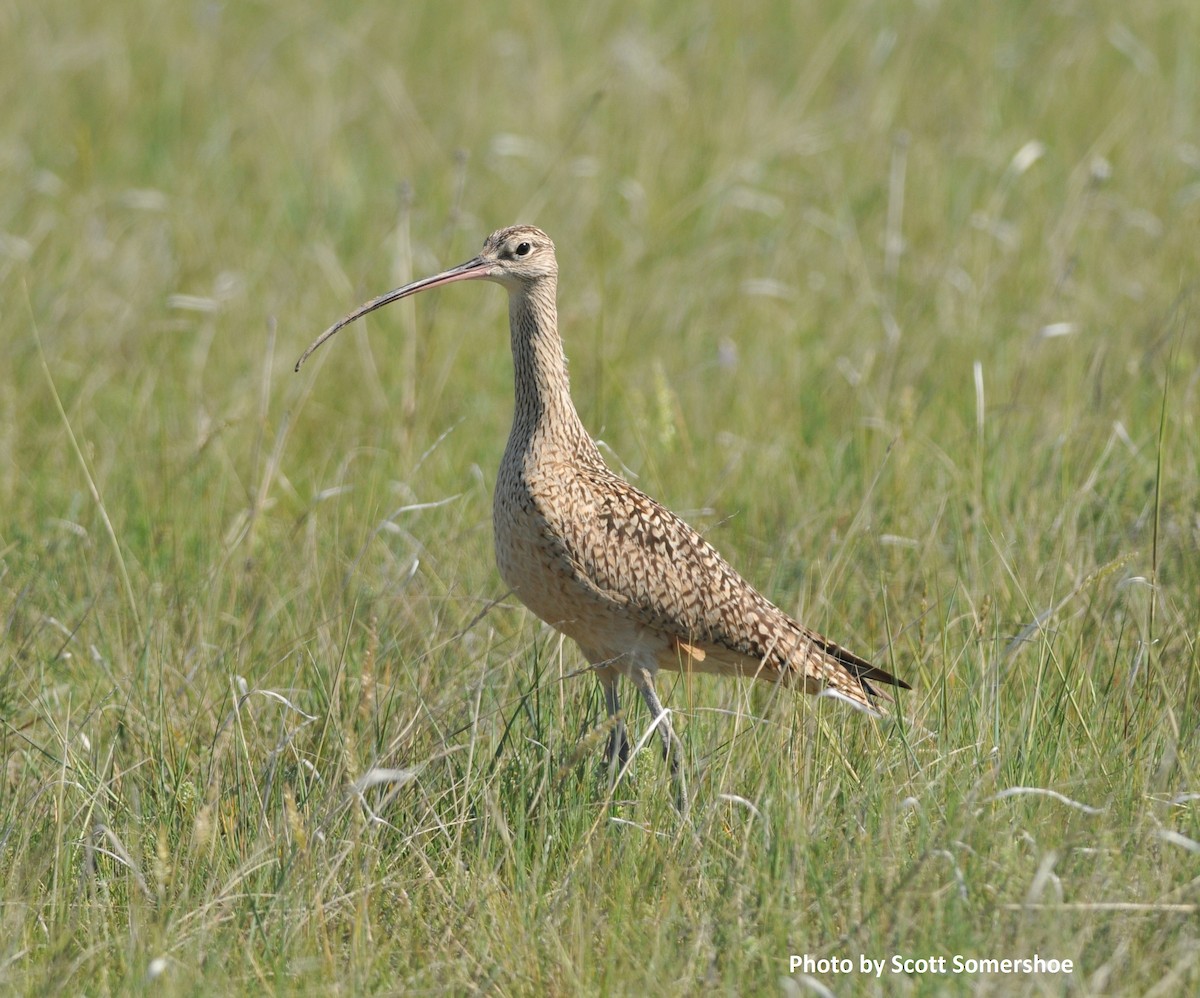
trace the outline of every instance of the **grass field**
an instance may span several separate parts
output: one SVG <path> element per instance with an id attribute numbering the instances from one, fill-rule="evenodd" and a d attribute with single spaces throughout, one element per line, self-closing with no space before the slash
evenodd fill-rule
<path id="1" fill-rule="evenodd" d="M 7 993 L 991 994 L 1192 994 L 1200 990 L 1200 10 L 1195 3 L 783 3 L 567 4 L 0 3 L 0 885 L 0 989 Z M 690 520 L 775 602 L 913 683 L 886 720 L 746 683 L 699 678 L 662 686 L 686 747 L 696 807 L 681 826 L 658 752 L 647 750 L 612 798 L 599 771 L 605 708 L 576 651 L 505 595 L 491 558 L 490 493 L 512 409 L 504 293 L 483 285 L 434 291 L 344 332 L 296 376 L 291 365 L 314 336 L 360 300 L 473 255 L 487 231 L 518 220 L 542 225 L 560 250 L 560 312 L 579 411 L 617 469 Z M 1070 974 L 861 972 L 860 960 L 1034 958 L 1074 961 Z M 790 957 L 852 961 L 853 973 L 799 966 Z"/>

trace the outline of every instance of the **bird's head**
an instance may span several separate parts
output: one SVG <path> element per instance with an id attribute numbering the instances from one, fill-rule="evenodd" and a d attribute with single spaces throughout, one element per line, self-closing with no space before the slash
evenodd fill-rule
<path id="1" fill-rule="evenodd" d="M 488 236 L 477 259 L 488 273 L 478 275 L 503 285 L 510 290 L 518 290 L 521 286 L 557 276 L 557 265 L 553 241 L 541 229 L 527 225 L 518 225 L 499 230 Z"/>
<path id="2" fill-rule="evenodd" d="M 406 285 L 371 300 L 358 308 L 325 331 L 304 353 L 295 366 L 296 371 L 314 351 L 343 327 L 368 314 L 391 303 L 422 291 L 459 281 L 485 279 L 502 285 L 512 294 L 524 294 L 534 285 L 547 280 L 553 282 L 557 276 L 557 266 L 553 241 L 544 232 L 534 226 L 518 225 L 498 230 L 487 237 L 480 253 L 466 262 L 441 273 Z"/>

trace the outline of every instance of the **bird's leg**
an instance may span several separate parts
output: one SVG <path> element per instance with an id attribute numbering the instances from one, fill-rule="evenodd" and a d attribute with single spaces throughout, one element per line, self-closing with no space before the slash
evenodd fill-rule
<path id="1" fill-rule="evenodd" d="M 663 744 L 664 759 L 668 762 L 677 790 L 677 807 L 681 815 L 686 817 L 691 806 L 682 764 L 683 747 L 671 724 L 669 715 L 663 706 L 656 692 L 650 671 L 642 667 L 635 667 L 631 673 L 631 677 L 641 693 L 652 717 L 652 723 L 657 723 Z"/>
<path id="2" fill-rule="evenodd" d="M 608 718 L 612 726 L 605 754 L 605 762 L 609 769 L 611 782 L 615 782 L 617 775 L 628 765 L 629 747 L 624 720 L 620 713 L 620 706 L 616 675 L 611 673 L 601 676 Z"/>

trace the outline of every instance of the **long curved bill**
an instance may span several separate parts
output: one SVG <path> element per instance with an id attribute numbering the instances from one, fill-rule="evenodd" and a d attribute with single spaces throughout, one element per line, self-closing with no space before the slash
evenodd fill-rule
<path id="1" fill-rule="evenodd" d="M 324 331 L 308 348 L 297 361 L 294 369 L 297 373 L 310 355 L 345 326 L 374 311 L 401 299 L 422 291 L 454 282 L 488 277 L 491 273 L 491 263 L 477 256 L 469 261 L 436 275 L 409 284 L 381 295 L 365 303 Z"/>

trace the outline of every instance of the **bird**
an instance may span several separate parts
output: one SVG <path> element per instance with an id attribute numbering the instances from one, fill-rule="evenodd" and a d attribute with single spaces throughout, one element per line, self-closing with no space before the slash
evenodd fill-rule
<path id="1" fill-rule="evenodd" d="M 908 690 L 911 685 L 793 619 L 741 577 L 696 529 L 609 469 L 580 418 L 571 397 L 564 346 L 557 324 L 558 268 L 553 240 L 538 227 L 517 224 L 489 234 L 479 254 L 460 265 L 373 298 L 326 329 L 295 363 L 297 373 L 307 358 L 346 325 L 402 298 L 457 282 L 484 280 L 500 284 L 508 293 L 511 350 L 514 368 L 514 417 L 493 490 L 494 555 L 503 582 L 533 614 L 575 642 L 601 683 L 611 726 L 604 756 L 614 780 L 628 767 L 630 750 L 618 690 L 618 679 L 630 680 L 647 706 L 676 786 L 678 810 L 686 814 L 691 803 L 681 762 L 682 747 L 655 687 L 659 670 L 751 677 L 797 687 L 806 693 L 830 695 L 878 715 L 877 702 L 893 700 L 879 689 L 880 683 Z"/>

